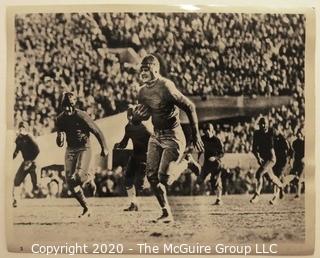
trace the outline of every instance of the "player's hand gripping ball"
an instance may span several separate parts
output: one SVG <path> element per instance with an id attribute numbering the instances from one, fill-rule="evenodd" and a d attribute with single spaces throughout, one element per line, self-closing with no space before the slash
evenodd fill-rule
<path id="1" fill-rule="evenodd" d="M 133 110 L 133 118 L 137 120 L 143 121 L 148 120 L 151 114 L 151 112 L 150 108 L 142 104 L 138 104 Z"/>

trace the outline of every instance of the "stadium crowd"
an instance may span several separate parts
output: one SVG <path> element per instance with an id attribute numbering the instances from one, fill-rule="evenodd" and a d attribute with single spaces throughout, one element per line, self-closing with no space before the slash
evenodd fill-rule
<path id="1" fill-rule="evenodd" d="M 257 126 L 257 122 L 262 115 L 260 114 L 259 116 L 251 118 L 251 121 L 245 122 L 239 122 L 235 125 L 224 123 L 215 125 L 215 133 L 222 143 L 224 147 L 225 152 L 232 153 L 247 153 L 252 151 L 252 145 L 254 130 L 258 128 Z M 304 109 L 304 97 L 299 98 L 291 101 L 291 104 L 286 106 L 284 105 L 279 108 L 273 108 L 264 116 L 269 123 L 269 127 L 273 128 L 277 126 L 282 135 L 285 137 L 290 144 L 295 140 L 297 131 L 302 128 L 304 128 L 304 122 L 305 118 Z"/>
<path id="2" fill-rule="evenodd" d="M 293 95 L 300 108 L 303 103 L 304 75 L 305 19 L 303 15 L 281 14 L 208 14 L 176 13 L 172 14 L 156 13 L 97 13 L 93 14 L 83 13 L 59 14 L 21 14 L 16 16 L 15 24 L 16 32 L 15 51 L 16 55 L 15 72 L 15 101 L 14 114 L 16 123 L 22 120 L 27 121 L 36 136 L 51 132 L 54 127 L 54 120 L 58 112 L 61 93 L 67 89 L 77 92 L 79 107 L 87 111 L 95 120 L 123 111 L 131 104 L 136 102 L 136 97 L 138 82 L 135 64 L 123 62 L 118 54 L 111 53 L 108 48 L 118 47 L 123 48 L 133 48 L 140 57 L 147 52 L 155 52 L 161 55 L 167 64 L 168 75 L 186 95 L 199 95 L 205 97 L 209 95 L 222 96 L 236 96 L 240 95 L 251 96 L 260 95 L 264 96 Z M 217 129 L 223 138 L 234 139 L 234 143 L 226 143 L 228 150 L 247 151 L 249 146 L 238 125 L 225 130 L 221 127 Z M 289 106 L 271 112 L 271 118 L 281 117 L 285 128 L 303 117 L 297 110 L 296 102 Z M 250 132 L 251 125 L 246 123 L 245 130 Z"/>

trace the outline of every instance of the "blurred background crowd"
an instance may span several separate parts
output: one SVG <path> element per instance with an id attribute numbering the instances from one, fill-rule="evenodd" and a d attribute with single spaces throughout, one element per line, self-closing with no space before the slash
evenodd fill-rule
<path id="1" fill-rule="evenodd" d="M 283 134 L 291 143 L 298 128 L 304 128 L 304 98 L 305 16 L 296 14 L 248 14 L 226 13 L 74 13 L 40 14 L 17 14 L 15 21 L 15 94 L 14 121 L 16 125 L 22 120 L 27 121 L 35 137 L 53 132 L 55 119 L 59 111 L 60 98 L 63 91 L 71 90 L 77 93 L 79 108 L 85 110 L 95 120 L 125 111 L 129 105 L 137 103 L 137 90 L 139 86 L 137 64 L 145 54 L 154 52 L 162 56 L 165 62 L 163 73 L 176 83 L 177 87 L 188 96 L 199 96 L 204 100 L 209 96 L 244 96 L 252 98 L 259 96 L 271 97 L 276 96 L 293 96 L 289 105 L 271 109 L 265 116 L 271 124 L 279 123 Z M 240 153 L 250 152 L 257 116 L 240 120 L 213 121 L 216 134 L 223 143 L 225 152 Z M 121 195 L 126 194 L 123 185 L 123 167 L 118 167 L 111 171 L 96 171 L 97 196 Z M 253 182 L 253 171 L 239 171 L 237 167 L 233 172 L 227 171 L 225 178 L 226 192 L 236 191 L 243 193 L 251 191 Z M 42 196 L 70 196 L 65 184 L 63 171 L 46 171 L 43 177 L 45 187 Z M 209 185 L 204 189 L 193 189 L 192 184 L 188 187 L 181 187 L 184 183 L 194 179 L 187 174 L 171 188 L 172 193 L 184 191 L 197 194 L 197 191 L 210 192 Z M 128 49 L 130 58 L 126 58 L 120 53 L 111 49 Z"/>
<path id="2" fill-rule="evenodd" d="M 284 105 L 278 108 L 272 108 L 267 114 L 263 115 L 261 114 L 246 121 L 240 121 L 236 123 L 221 123 L 217 122 L 215 125 L 215 133 L 222 143 L 224 147 L 225 152 L 230 153 L 251 153 L 254 130 L 257 130 L 257 122 L 261 116 L 266 117 L 266 121 L 269 121 L 269 127 L 273 128 L 276 124 L 280 132 L 287 140 L 291 144 L 295 140 L 297 131 L 304 128 L 305 115 L 304 110 L 304 97 L 292 100 L 290 104 L 286 106 Z"/>
<path id="3" fill-rule="evenodd" d="M 129 104 L 136 103 L 138 82 L 136 65 L 121 58 L 120 54 L 107 50 L 114 48 L 133 48 L 138 57 L 143 57 L 146 53 L 155 52 L 162 56 L 167 65 L 167 74 L 186 95 L 209 96 L 268 96 L 291 95 L 303 106 L 304 74 L 305 20 L 304 15 L 282 14 L 226 14 L 204 13 L 200 14 L 184 13 L 167 14 L 161 13 L 106 13 L 84 14 L 73 13 L 69 14 L 36 14 L 18 15 L 15 22 L 16 34 L 15 48 L 16 54 L 15 77 L 15 121 L 23 120 L 28 121 L 36 136 L 53 131 L 54 119 L 59 111 L 59 102 L 61 94 L 66 88 L 77 92 L 79 107 L 87 111 L 95 120 L 126 110 Z M 295 113 L 295 105 L 286 108 Z"/>
<path id="4" fill-rule="evenodd" d="M 64 170 L 58 169 L 47 169 L 41 171 L 41 175 L 39 181 L 39 190 L 36 194 L 32 190 L 32 185 L 30 180 L 26 180 L 22 187 L 22 198 L 71 198 L 72 194 L 67 184 Z M 127 196 L 124 180 L 124 167 L 119 166 L 111 170 L 103 170 L 99 167 L 92 171 L 94 181 L 97 187 L 95 193 L 92 185 L 88 184 L 84 189 L 86 197 L 106 197 Z M 251 168 L 244 170 L 239 167 L 233 168 L 222 168 L 223 195 L 240 194 L 253 194 L 256 188 L 255 170 Z M 215 193 L 211 190 L 210 176 L 205 181 L 203 185 L 196 185 L 196 176 L 187 169 L 168 189 L 168 195 L 211 195 Z M 153 194 L 147 179 L 145 179 L 143 192 L 138 195 L 149 196 Z M 264 184 L 263 193 L 273 193 L 273 184 L 268 180 L 264 179 Z M 286 193 L 296 193 L 296 184 L 294 183 L 287 186 L 285 190 Z M 285 169 L 290 170 L 289 166 Z"/>

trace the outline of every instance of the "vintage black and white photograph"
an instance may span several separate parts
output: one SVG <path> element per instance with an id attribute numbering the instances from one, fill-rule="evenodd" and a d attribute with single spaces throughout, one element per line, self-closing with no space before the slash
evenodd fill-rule
<path id="1" fill-rule="evenodd" d="M 274 247 L 280 254 L 313 253 L 313 243 L 305 241 L 314 238 L 314 230 L 308 229 L 307 202 L 314 200 L 314 193 L 307 194 L 309 185 L 308 176 L 314 175 L 314 170 L 305 154 L 311 151 L 309 158 L 313 155 L 313 147 L 306 148 L 305 141 L 313 143 L 314 131 L 307 125 L 314 107 L 306 108 L 314 102 L 305 93 L 313 90 L 314 85 L 306 85 L 308 62 L 306 55 L 308 43 L 308 15 L 304 12 L 286 12 L 277 9 L 272 12 L 218 12 L 213 9 L 161 11 L 142 9 L 132 11 L 128 8 L 114 10 L 111 6 L 102 6 L 95 10 L 51 11 L 13 9 L 8 17 L 8 35 L 11 45 L 12 80 L 8 85 L 7 176 L 7 238 L 9 251 L 41 253 L 49 252 L 44 246 L 52 245 L 69 246 L 76 243 L 88 244 L 91 252 L 136 254 L 143 253 L 136 245 L 147 243 L 151 245 L 175 244 L 179 253 L 196 253 L 200 245 L 211 245 L 211 254 L 225 254 L 234 252 L 226 245 L 243 246 L 260 246 L 263 253 L 272 253 Z"/>

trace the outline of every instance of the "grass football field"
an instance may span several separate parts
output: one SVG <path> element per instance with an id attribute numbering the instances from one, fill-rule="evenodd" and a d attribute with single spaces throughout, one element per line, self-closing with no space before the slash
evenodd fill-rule
<path id="1" fill-rule="evenodd" d="M 82 211 L 74 199 L 32 199 L 22 200 L 17 208 L 12 208 L 13 222 L 12 236 L 14 240 L 9 246 L 11 251 L 29 252 L 32 244 L 37 243 L 44 245 L 64 245 L 72 243 L 85 243 L 89 245 L 95 243 L 120 243 L 129 245 L 136 243 L 209 243 L 213 244 L 220 243 L 238 243 L 236 244 L 285 242 L 296 243 L 302 243 L 305 238 L 305 217 L 304 196 L 299 200 L 293 200 L 293 195 L 288 195 L 276 205 L 269 205 L 270 195 L 262 195 L 259 204 L 251 204 L 247 195 L 223 196 L 224 205 L 220 206 L 214 206 L 215 196 L 169 197 L 175 220 L 174 224 L 153 223 L 152 221 L 160 215 L 160 210 L 154 197 L 139 197 L 140 204 L 138 212 L 126 212 L 122 210 L 128 206 L 128 198 L 88 198 L 93 213 L 91 218 L 78 219 L 77 215 Z M 125 253 L 130 253 L 127 249 Z"/>

